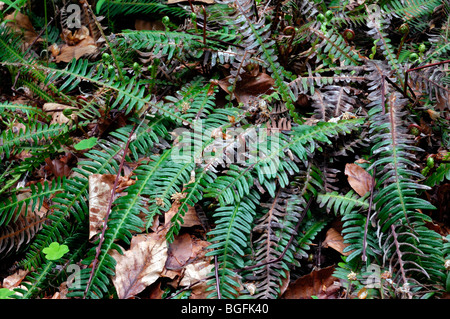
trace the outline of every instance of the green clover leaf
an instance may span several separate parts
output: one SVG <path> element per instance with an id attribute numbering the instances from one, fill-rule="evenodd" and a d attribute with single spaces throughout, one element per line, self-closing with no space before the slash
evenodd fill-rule
<path id="1" fill-rule="evenodd" d="M 15 293 L 7 288 L 0 288 L 0 299 L 10 299 L 10 296 L 14 294 Z"/>
<path id="2" fill-rule="evenodd" d="M 60 244 L 56 242 L 52 242 L 49 246 L 43 249 L 43 252 L 47 255 L 45 256 L 47 260 L 56 260 L 60 258 L 69 251 L 69 250 L 67 245 L 60 245 Z"/>

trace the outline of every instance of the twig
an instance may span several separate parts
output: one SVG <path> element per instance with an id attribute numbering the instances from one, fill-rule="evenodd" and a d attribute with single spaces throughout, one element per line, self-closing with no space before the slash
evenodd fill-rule
<path id="1" fill-rule="evenodd" d="M 108 203 L 107 212 L 104 219 L 102 230 L 100 237 L 99 242 L 96 249 L 96 253 L 95 257 L 93 261 L 92 267 L 87 285 L 84 294 L 83 299 L 86 299 L 86 296 L 92 281 L 93 275 L 95 271 L 98 262 L 98 258 L 100 254 L 102 245 L 105 237 L 105 233 L 109 217 L 116 192 L 116 189 L 118 185 L 119 178 L 121 174 L 123 167 L 127 151 L 133 135 L 136 129 L 136 123 L 133 128 L 128 137 L 127 142 L 123 151 L 123 155 L 120 164 L 115 180 L 111 196 Z"/>

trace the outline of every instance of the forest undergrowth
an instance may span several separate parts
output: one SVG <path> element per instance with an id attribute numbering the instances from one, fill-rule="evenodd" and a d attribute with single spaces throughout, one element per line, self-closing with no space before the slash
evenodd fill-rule
<path id="1" fill-rule="evenodd" d="M 440 299 L 450 297 L 450 2 L 446 0 L 120 0 L 45 0 L 2 0 L 0 10 L 0 299 L 236 299 Z"/>

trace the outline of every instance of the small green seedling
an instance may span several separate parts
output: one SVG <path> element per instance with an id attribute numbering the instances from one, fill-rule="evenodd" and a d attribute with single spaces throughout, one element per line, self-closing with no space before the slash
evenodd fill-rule
<path id="1" fill-rule="evenodd" d="M 15 293 L 7 288 L 0 288 L 0 299 L 10 299 L 10 296 L 14 294 Z"/>
<path id="2" fill-rule="evenodd" d="M 60 259 L 63 255 L 70 251 L 67 245 L 61 245 L 57 242 L 52 242 L 49 246 L 43 249 L 44 254 L 46 254 L 45 258 L 48 260 L 56 260 Z"/>
<path id="3" fill-rule="evenodd" d="M 91 137 L 91 138 L 83 140 L 73 146 L 77 150 L 82 150 L 89 149 L 96 145 L 98 139 L 94 137 Z"/>

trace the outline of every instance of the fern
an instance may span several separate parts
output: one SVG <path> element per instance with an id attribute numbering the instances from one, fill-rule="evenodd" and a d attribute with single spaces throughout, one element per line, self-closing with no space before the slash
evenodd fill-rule
<path id="1" fill-rule="evenodd" d="M 51 184 L 45 182 L 42 184 L 39 183 L 35 185 L 31 183 L 30 188 L 31 194 L 28 196 L 23 196 L 19 199 L 16 193 L 12 193 L 10 198 L 8 198 L 1 202 L 0 207 L 0 226 L 9 224 L 12 221 L 16 221 L 23 208 L 26 212 L 29 206 L 32 211 L 39 210 L 42 206 L 45 200 L 49 198 L 53 195 L 64 190 L 64 180 L 58 179 L 54 179 Z"/>
<path id="2" fill-rule="evenodd" d="M 219 282 L 210 282 L 210 291 L 218 285 L 221 296 L 225 298 L 234 298 L 239 295 L 238 288 L 240 284 L 235 269 L 244 267 L 244 250 L 249 244 L 247 236 L 250 233 L 255 214 L 256 204 L 259 200 L 259 195 L 255 192 L 253 192 L 241 201 L 232 206 L 225 206 L 217 208 L 213 216 L 216 221 L 216 225 L 215 229 L 209 232 L 207 236 L 213 236 L 212 244 L 207 248 L 212 249 L 205 255 L 212 256 L 217 256 L 218 261 L 216 270 L 219 275 Z M 209 298 L 213 297 L 217 297 L 217 291 L 210 293 Z"/>
<path id="3" fill-rule="evenodd" d="M 17 153 L 19 148 L 25 148 L 30 147 L 34 145 L 39 145 L 40 142 L 46 139 L 50 139 L 58 136 L 67 132 L 68 128 L 65 126 L 59 124 L 55 124 L 49 125 L 39 123 L 37 124 L 34 123 L 29 126 L 26 126 L 25 130 L 19 128 L 18 132 L 14 132 L 14 129 L 3 131 L 0 138 L 3 142 L 0 146 L 0 155 L 8 159 L 13 155 Z"/>
<path id="4" fill-rule="evenodd" d="M 128 15 L 137 13 L 144 14 L 170 14 L 176 16 L 182 17 L 187 15 L 186 11 L 180 7 L 168 5 L 157 0 L 131 0 L 121 1 L 107 0 L 102 2 L 101 13 L 106 14 L 111 17 L 121 14 L 122 15 Z"/>

